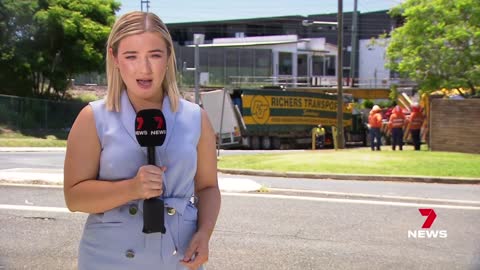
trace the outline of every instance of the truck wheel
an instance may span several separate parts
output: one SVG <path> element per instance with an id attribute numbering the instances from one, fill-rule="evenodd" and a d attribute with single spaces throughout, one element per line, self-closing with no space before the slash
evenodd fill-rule
<path id="1" fill-rule="evenodd" d="M 250 149 L 255 150 L 261 149 L 260 148 L 260 138 L 257 136 L 251 136 L 249 142 L 250 140 Z"/>
<path id="2" fill-rule="evenodd" d="M 250 146 L 250 138 L 252 137 L 248 137 L 248 136 L 246 137 L 242 137 L 241 141 L 242 147 L 247 148 L 251 147 Z"/>
<path id="3" fill-rule="evenodd" d="M 262 145 L 262 149 L 268 150 L 271 149 L 272 145 L 271 142 L 271 138 L 268 136 L 263 136 L 261 141 Z"/>
<path id="4" fill-rule="evenodd" d="M 368 132 L 365 136 L 364 143 L 365 141 L 364 146 L 369 147 L 371 146 L 371 137 L 369 133 Z"/>
<path id="5" fill-rule="evenodd" d="M 272 137 L 272 145 L 273 149 L 277 150 L 281 148 L 281 141 L 279 137 Z"/>

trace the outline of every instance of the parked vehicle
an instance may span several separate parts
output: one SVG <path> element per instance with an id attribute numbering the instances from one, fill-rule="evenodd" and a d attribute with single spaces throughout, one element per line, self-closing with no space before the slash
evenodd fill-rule
<path id="1" fill-rule="evenodd" d="M 240 119 L 236 116 L 240 114 L 236 112 L 237 108 L 232 103 L 230 95 L 225 90 L 213 90 L 215 91 L 202 92 L 200 95 L 202 106 L 207 113 L 217 137 L 217 143 L 222 147 L 233 147 L 241 145 L 240 121 Z"/>
<path id="2" fill-rule="evenodd" d="M 326 147 L 333 146 L 332 127 L 336 125 L 337 107 L 337 96 L 333 94 L 315 92 L 311 90 L 291 89 L 280 89 L 234 89 L 229 91 L 219 90 L 201 93 L 202 104 L 209 116 L 216 132 L 222 139 L 220 145 L 222 147 L 240 146 L 251 149 L 280 149 L 300 147 L 310 147 L 312 140 L 312 128 L 321 123 L 326 132 L 324 143 Z M 347 99 L 344 105 L 343 123 L 345 130 L 345 140 L 347 144 L 356 143 L 365 144 L 367 131 L 360 114 L 352 114 L 352 107 Z M 352 98 L 346 95 L 345 99 Z"/>

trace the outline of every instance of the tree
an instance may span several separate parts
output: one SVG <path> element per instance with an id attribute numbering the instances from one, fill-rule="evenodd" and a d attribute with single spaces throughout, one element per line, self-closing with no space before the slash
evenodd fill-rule
<path id="1" fill-rule="evenodd" d="M 442 88 L 471 88 L 473 96 L 480 83 L 480 0 L 408 0 L 390 11 L 392 16 L 402 16 L 406 22 L 400 27 L 391 32 L 391 39 L 387 48 L 388 67 L 393 70 L 416 81 L 423 91 L 430 92 Z"/>
<path id="2" fill-rule="evenodd" d="M 22 61 L 23 55 L 23 51 L 17 46 L 33 35 L 33 21 L 32 17 L 35 11 L 38 6 L 35 1 L 21 0 L 2 0 L 0 3 L 0 81 L 2 93 L 8 94 L 27 95 L 31 90 L 31 82 L 29 78 L 30 70 L 28 63 Z"/>
<path id="3" fill-rule="evenodd" d="M 7 56 L 0 59 L 0 65 L 5 61 L 14 59 L 15 67 L 20 67 L 31 87 L 31 94 L 36 95 L 44 95 L 63 96 L 68 85 L 68 80 L 75 74 L 85 72 L 101 70 L 104 62 L 105 46 L 111 26 L 115 19 L 115 13 L 121 5 L 114 0 L 39 0 L 35 1 L 21 0 L 4 0 L 4 6 L 9 8 L 7 15 L 10 20 L 5 24 L 7 29 L 12 28 L 5 39 L 10 41 L 8 48 L 3 50 L 3 55 L 13 55 L 9 60 Z M 17 18 L 24 17 L 31 19 L 20 25 Z M 19 5 L 24 7 L 20 14 Z M 0 54 L 2 50 L 0 46 Z"/>

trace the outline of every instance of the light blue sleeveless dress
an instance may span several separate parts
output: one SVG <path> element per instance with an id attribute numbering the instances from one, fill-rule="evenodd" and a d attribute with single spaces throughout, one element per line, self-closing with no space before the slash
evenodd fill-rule
<path id="1" fill-rule="evenodd" d="M 197 145 L 201 132 L 201 112 L 198 105 L 180 99 L 178 110 L 174 114 L 171 110 L 169 99 L 165 96 L 162 109 L 166 120 L 167 132 L 164 144 L 156 149 L 156 165 L 167 167 L 164 177 L 164 193 L 166 234 L 157 233 L 143 234 L 143 200 L 135 200 L 101 214 L 90 214 L 87 219 L 79 247 L 78 270 L 155 270 L 187 269 L 179 263 L 197 227 L 197 211 L 192 199 L 194 192 L 194 178 L 197 166 Z M 123 91 L 121 97 L 121 112 L 107 112 L 104 99 L 90 103 L 93 109 L 98 136 L 101 144 L 101 153 L 98 180 L 114 181 L 133 178 L 140 167 L 147 164 L 147 149 L 138 144 L 134 131 L 136 113 L 125 91 Z"/>

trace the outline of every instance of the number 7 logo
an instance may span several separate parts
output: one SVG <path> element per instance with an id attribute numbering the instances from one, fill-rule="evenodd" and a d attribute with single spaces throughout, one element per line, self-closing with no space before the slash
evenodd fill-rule
<path id="1" fill-rule="evenodd" d="M 137 117 L 136 120 L 137 120 L 137 124 L 138 124 L 136 128 L 137 130 L 141 130 L 143 126 L 144 122 L 144 121 L 143 117 Z"/>
<path id="2" fill-rule="evenodd" d="M 427 217 L 422 227 L 423 228 L 427 229 L 430 228 L 437 216 L 434 210 L 432 209 L 419 209 L 420 212 L 422 216 L 427 216 Z"/>

